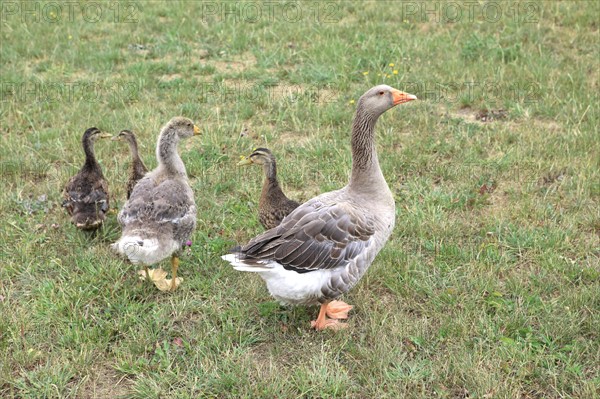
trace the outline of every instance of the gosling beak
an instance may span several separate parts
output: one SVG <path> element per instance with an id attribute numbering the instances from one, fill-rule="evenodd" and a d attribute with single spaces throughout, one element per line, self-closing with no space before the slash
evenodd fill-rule
<path id="1" fill-rule="evenodd" d="M 195 125 L 194 126 L 194 135 L 200 135 L 201 132 L 199 127 Z"/>
<path id="2" fill-rule="evenodd" d="M 392 89 L 393 103 L 394 106 L 399 104 L 408 102 L 413 100 L 417 100 L 417 96 L 403 92 L 396 89 Z"/>
<path id="3" fill-rule="evenodd" d="M 119 135 L 114 135 L 116 136 L 112 136 L 111 141 L 119 141 L 121 140 L 121 136 Z"/>
<path id="4" fill-rule="evenodd" d="M 112 135 L 109 133 L 102 133 L 97 137 L 102 138 L 112 138 Z"/>
<path id="5" fill-rule="evenodd" d="M 253 163 L 250 157 L 248 157 L 240 156 L 241 160 L 237 163 L 237 166 L 241 166 L 250 165 Z"/>

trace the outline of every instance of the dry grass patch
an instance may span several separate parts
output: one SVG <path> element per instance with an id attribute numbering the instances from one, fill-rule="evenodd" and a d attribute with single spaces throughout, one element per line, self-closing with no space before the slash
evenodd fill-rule
<path id="1" fill-rule="evenodd" d="M 87 399 L 96 399 L 115 398 L 126 397 L 131 387 L 131 383 L 124 376 L 109 365 L 105 364 L 93 369 L 87 380 L 80 389 L 78 393 L 78 398 Z"/>
<path id="2" fill-rule="evenodd" d="M 244 53 L 234 57 L 228 60 L 209 60 L 206 64 L 214 66 L 219 73 L 239 73 L 244 71 L 250 68 L 255 66 L 257 62 L 256 58 L 253 53 L 249 52 L 244 52 Z"/>
<path id="3" fill-rule="evenodd" d="M 159 79 L 160 82 L 173 82 L 171 81 L 182 79 L 183 77 L 181 74 L 177 73 L 173 74 L 168 74 L 160 76 Z"/>

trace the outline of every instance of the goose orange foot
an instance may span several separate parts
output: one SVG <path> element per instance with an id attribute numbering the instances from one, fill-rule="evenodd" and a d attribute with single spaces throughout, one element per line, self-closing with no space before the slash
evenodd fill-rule
<path id="1" fill-rule="evenodd" d="M 333 302 L 323 303 L 321 306 L 319 314 L 316 320 L 310 322 L 312 327 L 319 331 L 326 329 L 340 330 L 348 327 L 347 323 L 342 323 L 337 319 L 346 319 L 348 316 L 348 312 L 352 307 L 352 306 L 340 301 L 331 301 Z M 326 316 L 332 317 L 330 319 Z"/>
<path id="2" fill-rule="evenodd" d="M 348 312 L 354 307 L 342 301 L 337 301 L 337 300 L 329 303 L 326 309 L 326 315 L 333 319 L 348 319 Z"/>

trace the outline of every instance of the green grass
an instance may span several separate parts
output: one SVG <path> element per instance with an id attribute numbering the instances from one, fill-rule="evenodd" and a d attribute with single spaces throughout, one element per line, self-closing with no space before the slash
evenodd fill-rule
<path id="1" fill-rule="evenodd" d="M 302 3 L 303 19 L 288 22 L 277 5 L 272 20 L 265 15 L 249 24 L 239 10 L 229 17 L 208 14 L 205 2 L 134 2 L 136 23 L 115 23 L 109 3 L 101 3 L 104 13 L 98 22 L 87 22 L 77 8 L 70 19 L 66 3 L 59 23 L 6 11 L 1 22 L 1 135 L 0 397 L 5 398 L 346 398 L 600 398 L 600 150 L 598 145 L 599 7 L 597 2 L 525 2 L 516 11 L 522 18 L 531 5 L 536 23 L 526 23 L 505 7 L 499 21 L 464 16 L 455 22 L 428 20 L 406 8 L 411 2 L 322 2 L 317 22 L 313 3 Z M 269 146 L 277 156 L 284 191 L 299 201 L 346 184 L 350 163 L 349 134 L 356 98 L 381 81 L 419 96 L 420 100 L 386 112 L 377 126 L 381 165 L 397 201 L 397 224 L 392 237 L 362 281 L 344 299 L 355 305 L 347 331 L 317 333 L 308 328 L 317 308 L 284 309 L 271 299 L 260 277 L 234 271 L 219 258 L 227 249 L 258 234 L 257 205 L 262 179 L 258 168 L 236 169 L 235 162 L 255 146 Z M 146 165 L 155 167 L 154 148 L 159 128 L 174 115 L 190 116 L 204 131 L 180 147 L 196 196 L 198 220 L 192 251 L 182 259 L 183 285 L 174 294 L 164 294 L 138 280 L 135 267 L 113 255 L 107 246 L 121 234 L 114 213 L 96 237 L 74 230 L 60 205 L 63 184 L 82 165 L 81 136 L 90 125 L 115 133 L 126 128 L 136 131 Z M 123 204 L 129 151 L 119 143 L 100 141 L 96 147 L 117 209 Z M 484 110 L 498 111 L 496 120 L 483 122 L 476 117 Z"/>

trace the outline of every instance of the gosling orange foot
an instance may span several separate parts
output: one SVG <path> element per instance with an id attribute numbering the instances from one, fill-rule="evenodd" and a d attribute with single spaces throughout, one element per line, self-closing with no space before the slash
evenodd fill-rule
<path id="1" fill-rule="evenodd" d="M 152 282 L 160 281 L 165 279 L 167 274 L 168 273 L 161 268 L 160 267 L 156 269 L 149 269 L 145 266 L 144 270 L 140 270 L 137 272 L 141 280 L 148 280 Z"/>
<path id="2" fill-rule="evenodd" d="M 348 327 L 347 323 L 343 323 L 336 319 L 331 319 L 327 318 L 329 305 L 332 303 L 325 303 L 321 305 L 319 314 L 316 320 L 311 321 L 311 327 L 312 327 L 319 331 L 326 329 L 340 330 Z M 345 311 L 347 318 L 347 313 L 349 309 Z M 346 307 L 351 306 L 346 304 L 344 304 Z M 332 313 L 337 314 L 335 311 Z"/>
<path id="3" fill-rule="evenodd" d="M 337 301 L 337 300 L 329 303 L 326 310 L 326 315 L 333 319 L 348 319 L 348 312 L 354 307 L 342 301 Z"/>
<path id="4" fill-rule="evenodd" d="M 140 274 L 140 279 L 145 280 L 150 280 L 159 290 L 164 292 L 175 291 L 182 282 L 184 280 L 180 277 L 176 277 L 175 275 L 173 279 L 166 279 L 167 272 L 161 268 L 147 270 L 149 269 L 145 268 L 145 270 L 138 271 L 139 276 Z"/>

